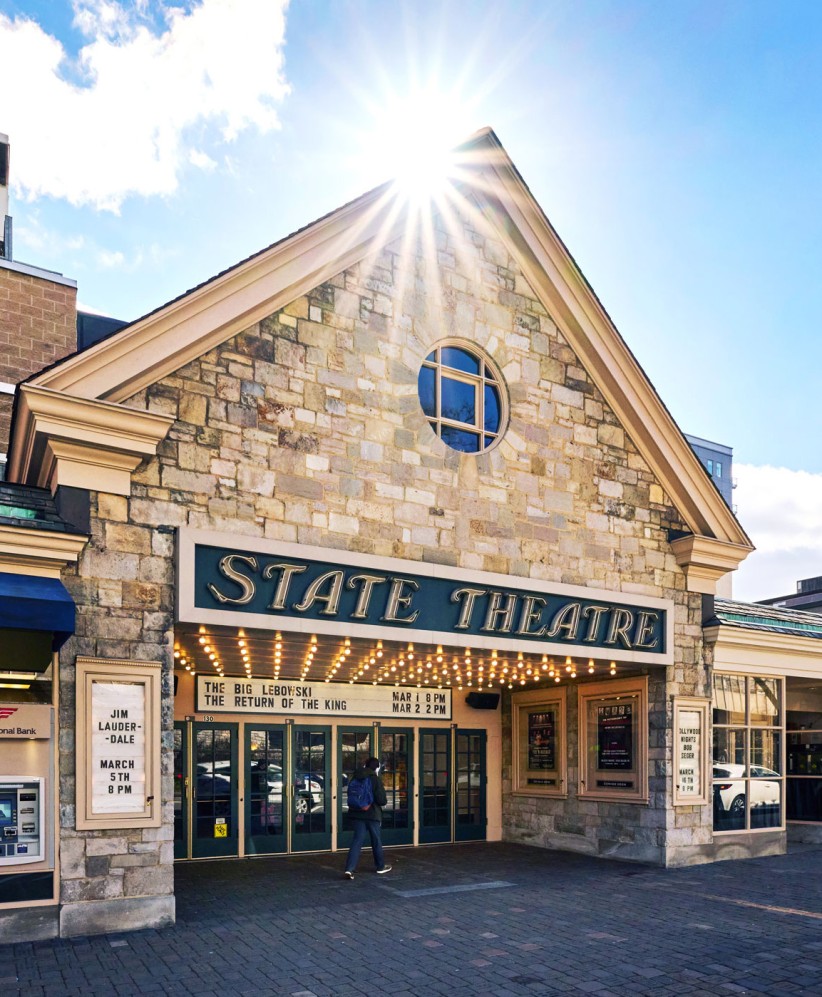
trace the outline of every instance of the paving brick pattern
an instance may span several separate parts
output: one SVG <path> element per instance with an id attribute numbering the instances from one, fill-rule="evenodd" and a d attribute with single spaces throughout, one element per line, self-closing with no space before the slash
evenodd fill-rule
<path id="1" fill-rule="evenodd" d="M 477 844 L 390 852 L 394 872 L 377 879 L 365 853 L 354 883 L 343 880 L 340 854 L 177 866 L 178 923 L 171 929 L 0 947 L 0 995 L 38 997 L 65 995 L 289 995 L 293 997 L 360 995 L 582 995 L 633 997 L 640 995 L 822 995 L 822 848 L 805 848 L 784 856 L 665 871 L 513 845 Z"/>

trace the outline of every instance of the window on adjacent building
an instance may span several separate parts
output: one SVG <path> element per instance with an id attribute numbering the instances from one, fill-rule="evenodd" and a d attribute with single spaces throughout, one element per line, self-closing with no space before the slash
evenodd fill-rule
<path id="1" fill-rule="evenodd" d="M 709 459 L 706 462 L 706 466 L 709 473 L 709 474 L 713 475 L 713 460 Z"/>
<path id="2" fill-rule="evenodd" d="M 447 342 L 437 346 L 425 359 L 419 373 L 418 388 L 420 403 L 432 429 L 439 438 L 451 448 L 465 453 L 478 453 L 489 449 L 500 439 L 504 426 L 506 405 L 500 377 L 489 360 L 480 352 L 460 344 Z"/>
<path id="3" fill-rule="evenodd" d="M 715 674 L 713 686 L 713 791 L 714 831 L 744 831 L 783 827 L 784 773 L 782 759 L 784 735 L 783 681 L 779 678 Z"/>
<path id="4" fill-rule="evenodd" d="M 722 477 L 722 463 L 718 461 L 715 464 L 715 475 L 718 479 Z"/>

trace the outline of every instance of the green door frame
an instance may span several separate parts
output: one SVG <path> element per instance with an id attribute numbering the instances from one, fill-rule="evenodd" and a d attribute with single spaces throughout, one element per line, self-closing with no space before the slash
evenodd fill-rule
<path id="1" fill-rule="evenodd" d="M 487 732 L 481 729 L 458 729 L 455 732 L 456 765 L 454 770 L 456 774 L 454 811 L 455 841 L 475 840 L 485 840 L 487 825 L 487 749 Z M 461 739 L 479 737 L 479 742 L 476 754 L 470 750 L 470 742 L 461 753 Z M 472 806 L 472 792 L 479 790 L 478 806 Z"/>
<path id="2" fill-rule="evenodd" d="M 174 751 L 174 808 L 175 812 L 174 829 L 174 859 L 185 859 L 189 857 L 190 799 L 189 744 L 189 723 L 185 721 L 174 721 L 175 746 Z M 178 732 L 180 736 L 179 755 L 176 742 Z"/>
<path id="3" fill-rule="evenodd" d="M 452 797 L 452 775 L 453 745 L 452 730 L 448 728 L 420 728 L 418 733 L 419 739 L 419 776 L 418 781 L 419 801 L 418 805 L 419 843 L 435 843 L 450 842 L 452 838 L 453 804 Z M 434 781 L 426 788 L 425 745 L 427 736 L 434 736 L 433 769 Z"/>
<path id="4" fill-rule="evenodd" d="M 245 816 L 245 855 L 284 853 L 288 848 L 287 835 L 289 825 L 288 784 L 290 745 L 289 728 L 284 724 L 246 723 L 244 742 L 245 766 L 244 812 Z M 261 781 L 261 773 L 252 771 L 253 755 L 251 748 L 253 731 L 280 735 L 282 739 L 282 762 L 278 790 L 276 779 L 269 779 L 267 770 Z M 269 830 L 279 824 L 281 830 L 277 833 Z"/>
<path id="5" fill-rule="evenodd" d="M 413 844 L 415 812 L 414 801 L 415 782 L 414 777 L 414 727 L 378 727 L 378 743 L 376 755 L 383 763 L 382 736 L 392 736 L 403 735 L 407 737 L 407 748 L 405 754 L 405 764 L 404 781 L 406 822 L 404 827 L 397 818 L 401 810 L 396 807 L 398 794 L 401 790 L 400 784 L 403 774 L 402 770 L 381 772 L 388 799 L 388 806 L 383 810 L 382 840 L 385 845 Z"/>
<path id="6" fill-rule="evenodd" d="M 336 802 L 337 826 L 337 848 L 349 848 L 353 837 L 353 829 L 345 829 L 345 816 L 347 812 L 347 780 L 344 779 L 342 742 L 344 734 L 362 734 L 367 736 L 369 744 L 367 757 L 376 756 L 375 743 L 374 745 L 376 725 L 364 722 L 360 725 L 342 726 L 337 728 L 337 752 L 334 791 Z"/>
<path id="7" fill-rule="evenodd" d="M 239 837 L 238 828 L 239 809 L 238 798 L 238 724 L 226 722 L 192 722 L 192 729 L 192 843 L 191 858 L 234 856 L 238 854 Z M 198 733 L 227 731 L 229 735 L 229 767 L 216 773 L 213 757 L 211 775 L 206 771 L 199 771 L 200 765 L 207 766 L 209 762 L 200 762 L 198 754 Z M 221 826 L 226 826 L 226 837 L 218 836 Z M 210 828 L 213 836 L 199 833 Z"/>
<path id="8" fill-rule="evenodd" d="M 331 831 L 331 819 L 333 802 L 331 791 L 331 727 L 326 725 L 294 724 L 292 730 L 291 762 L 289 784 L 291 844 L 291 852 L 330 850 L 332 838 Z M 305 733 L 322 735 L 324 742 L 322 772 L 310 765 L 311 772 L 306 772 L 301 766 L 299 739 Z M 310 776 L 319 776 L 322 785 L 315 789 L 314 783 L 319 781 Z M 309 759 L 313 745 L 309 744 Z"/>

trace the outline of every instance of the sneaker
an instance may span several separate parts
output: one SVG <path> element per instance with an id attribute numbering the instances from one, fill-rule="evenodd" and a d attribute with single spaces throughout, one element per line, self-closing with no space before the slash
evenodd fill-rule
<path id="1" fill-rule="evenodd" d="M 392 870 L 392 865 L 386 865 L 381 869 L 377 869 L 376 872 L 379 875 L 386 874 Z"/>
<path id="2" fill-rule="evenodd" d="M 353 880 L 354 879 L 354 875 L 353 871 L 346 870 L 344 873 L 344 877 L 349 880 Z"/>

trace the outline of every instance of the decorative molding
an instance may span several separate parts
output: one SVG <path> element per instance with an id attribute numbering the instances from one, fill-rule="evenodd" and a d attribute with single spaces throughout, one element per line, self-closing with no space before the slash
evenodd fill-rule
<path id="1" fill-rule="evenodd" d="M 716 594 L 717 583 L 723 576 L 736 569 L 752 548 L 704 536 L 690 535 L 672 541 L 671 547 L 678 565 L 684 570 L 689 591 L 711 595 Z"/>
<path id="2" fill-rule="evenodd" d="M 518 261 L 537 295 L 589 372 L 690 530 L 698 536 L 717 539 L 740 549 L 729 571 L 754 547 L 711 480 L 491 129 L 478 132 L 458 149 L 460 179 L 457 185 L 476 222 L 503 239 Z M 122 401 L 257 322 L 401 235 L 408 208 L 389 183 L 368 193 L 162 307 L 87 350 L 66 359 L 31 380 L 30 384 L 91 399 Z M 692 573 L 696 591 L 703 591 L 713 579 Z"/>
<path id="3" fill-rule="evenodd" d="M 713 667 L 715 671 L 777 676 L 809 677 L 818 679 L 822 670 L 822 639 L 788 634 L 781 634 L 762 629 L 749 629 L 728 624 L 722 624 L 703 628 L 704 643 L 712 648 L 714 659 Z"/>
<path id="4" fill-rule="evenodd" d="M 0 525 L 0 572 L 60 578 L 62 569 L 68 565 L 76 562 L 89 537 L 83 534 L 71 534 L 48 530 L 31 530 L 15 526 Z"/>
<path id="5" fill-rule="evenodd" d="M 51 389 L 21 384 L 8 473 L 9 480 L 48 488 L 53 492 L 62 485 L 129 496 L 131 472 L 146 458 L 152 457 L 174 421 L 172 417 L 129 408 L 108 402 L 74 397 Z"/>

